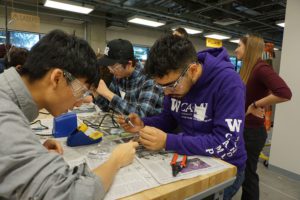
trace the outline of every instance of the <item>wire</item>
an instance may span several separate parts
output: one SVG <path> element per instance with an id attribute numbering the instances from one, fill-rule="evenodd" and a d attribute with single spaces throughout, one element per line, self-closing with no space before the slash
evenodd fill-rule
<path id="1" fill-rule="evenodd" d="M 50 128 L 46 126 L 41 123 L 41 120 L 37 120 L 37 121 L 31 123 L 31 125 L 32 125 L 37 123 L 41 126 L 39 127 L 32 128 L 32 130 L 46 130 Z"/>
<path id="2" fill-rule="evenodd" d="M 51 115 L 50 114 L 49 112 L 41 112 L 40 110 L 39 114 Z"/>
<path id="3" fill-rule="evenodd" d="M 117 122 L 115 121 L 114 116 L 113 114 L 107 113 L 109 114 L 105 114 L 101 119 L 99 123 L 94 123 L 87 120 L 83 120 L 83 124 L 84 123 L 91 127 L 95 129 L 100 129 L 102 127 L 115 128 L 119 128 L 119 126 Z M 110 117 L 112 121 L 113 126 L 104 126 L 102 125 L 106 117 Z"/>

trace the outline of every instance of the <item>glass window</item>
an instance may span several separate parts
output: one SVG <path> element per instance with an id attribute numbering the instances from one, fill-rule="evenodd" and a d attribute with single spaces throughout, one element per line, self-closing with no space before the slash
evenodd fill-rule
<path id="1" fill-rule="evenodd" d="M 14 31 L 11 31 L 10 34 L 10 42 L 13 46 L 27 48 L 27 49 L 31 49 L 31 47 L 39 41 L 39 34 L 35 33 L 23 32 Z"/>
<path id="2" fill-rule="evenodd" d="M 237 58 L 234 56 L 230 56 L 230 60 L 233 65 L 236 66 L 237 62 Z"/>
<path id="3" fill-rule="evenodd" d="M 242 61 L 238 60 L 237 63 L 236 68 L 236 72 L 237 70 L 238 74 L 242 66 Z"/>
<path id="4" fill-rule="evenodd" d="M 0 30 L 0 44 L 2 44 L 6 43 L 6 36 L 5 31 Z"/>
<path id="5" fill-rule="evenodd" d="M 148 47 L 134 46 L 133 45 L 134 50 L 134 54 L 135 58 L 136 59 L 140 61 L 146 61 L 148 56 L 149 50 L 149 48 Z"/>

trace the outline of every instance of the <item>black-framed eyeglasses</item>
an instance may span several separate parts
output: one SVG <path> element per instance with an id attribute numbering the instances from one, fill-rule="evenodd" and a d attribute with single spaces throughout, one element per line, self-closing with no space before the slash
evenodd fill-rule
<path id="1" fill-rule="evenodd" d="M 67 82 L 71 87 L 73 94 L 73 95 L 77 100 L 81 100 L 86 97 L 93 93 L 80 81 L 70 73 L 68 71 L 64 70 L 63 69 L 63 73 L 66 78 Z"/>
<path id="2" fill-rule="evenodd" d="M 181 81 L 187 72 L 192 63 L 188 65 L 182 72 L 178 78 L 174 81 L 170 83 L 163 85 L 156 83 L 157 86 L 163 90 L 170 89 L 170 90 L 174 90 L 178 85 Z"/>

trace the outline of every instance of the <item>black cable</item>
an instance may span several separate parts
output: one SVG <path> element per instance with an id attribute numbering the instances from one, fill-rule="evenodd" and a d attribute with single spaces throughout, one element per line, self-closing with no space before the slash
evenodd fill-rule
<path id="1" fill-rule="evenodd" d="M 45 136 L 49 136 L 53 134 L 45 134 L 41 133 L 40 135 L 37 131 L 40 131 L 47 130 L 50 128 L 46 126 L 41 123 L 41 120 L 37 120 L 37 121 L 30 123 L 32 125 L 38 123 L 40 126 L 41 127 L 31 128 L 34 132 L 35 130 L 35 134 L 38 135 Z"/>
<path id="2" fill-rule="evenodd" d="M 119 128 L 119 125 L 118 124 L 114 119 L 112 114 L 108 113 L 109 114 L 105 114 L 102 118 L 99 123 L 94 123 L 87 120 L 83 120 L 83 124 L 84 123 L 91 127 L 95 129 L 100 129 L 100 127 L 115 128 Z M 104 121 L 104 120 L 107 116 L 111 117 L 113 126 L 104 126 L 102 125 Z"/>

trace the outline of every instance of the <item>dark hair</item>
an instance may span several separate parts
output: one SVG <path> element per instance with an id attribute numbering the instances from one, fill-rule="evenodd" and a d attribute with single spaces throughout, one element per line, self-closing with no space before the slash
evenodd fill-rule
<path id="1" fill-rule="evenodd" d="M 113 76 L 112 72 L 111 74 L 110 71 L 107 66 L 102 66 L 100 62 L 98 60 L 102 58 L 101 57 L 104 55 L 98 54 L 99 57 L 96 59 L 98 59 L 97 62 L 98 67 L 99 71 L 99 78 L 103 80 L 107 86 L 110 86 L 111 83 L 113 79 L 114 74 Z"/>
<path id="2" fill-rule="evenodd" d="M 189 40 L 175 35 L 167 35 L 157 40 L 150 50 L 149 56 L 146 62 L 144 69 L 146 74 L 152 77 L 158 77 L 160 78 L 166 75 L 171 71 L 175 71 L 179 69 L 183 69 L 188 64 L 194 62 L 198 62 L 195 48 Z"/>
<path id="3" fill-rule="evenodd" d="M 128 61 L 132 61 L 132 66 L 135 67 L 137 62 L 136 59 L 131 59 L 133 60 L 129 60 L 125 63 L 124 61 L 124 63 L 120 63 L 125 70 L 127 63 L 128 65 Z"/>
<path id="4" fill-rule="evenodd" d="M 177 32 L 181 35 L 177 35 L 185 38 L 188 38 L 188 34 L 186 30 L 184 28 L 180 27 L 179 27 L 175 29 L 173 33 L 173 35 L 176 31 Z"/>
<path id="5" fill-rule="evenodd" d="M 6 68 L 13 66 L 15 67 L 19 65 L 23 65 L 25 62 L 28 56 L 29 51 L 27 49 L 23 48 L 15 47 L 11 47 L 11 48 L 5 57 L 5 62 Z"/>
<path id="6" fill-rule="evenodd" d="M 96 60 L 96 56 L 93 50 L 85 40 L 76 37 L 76 36 L 67 34 L 60 30 L 53 30 L 42 38 L 38 43 L 34 45 L 29 53 L 28 57 L 25 63 L 19 72 L 22 75 L 27 75 L 30 81 L 34 81 L 39 79 L 43 77 L 50 70 L 54 68 L 58 68 L 63 69 L 69 72 L 73 75 L 78 78 L 87 78 L 86 83 L 97 86 L 99 79 L 99 71 L 97 67 Z"/>

